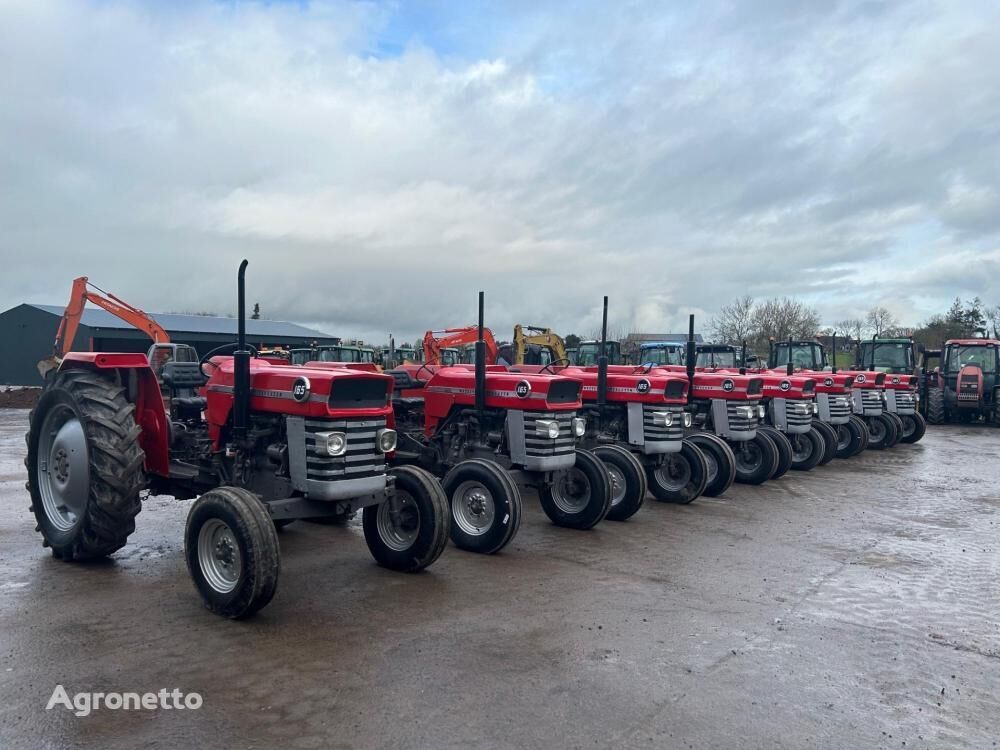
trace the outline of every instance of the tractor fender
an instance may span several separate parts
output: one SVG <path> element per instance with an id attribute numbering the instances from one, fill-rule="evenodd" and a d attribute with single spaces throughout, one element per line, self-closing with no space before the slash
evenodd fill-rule
<path id="1" fill-rule="evenodd" d="M 107 372 L 115 371 L 126 390 L 127 399 L 135 405 L 135 418 L 142 431 L 139 441 L 145 455 L 145 467 L 147 472 L 164 476 L 169 475 L 169 427 L 159 384 L 149 365 L 146 354 L 136 353 L 70 352 L 65 355 L 60 366 L 60 371 L 71 369 L 88 369 Z"/>

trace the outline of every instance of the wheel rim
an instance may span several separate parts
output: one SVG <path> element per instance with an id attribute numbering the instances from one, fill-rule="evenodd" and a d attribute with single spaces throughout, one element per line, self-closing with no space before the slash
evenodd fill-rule
<path id="1" fill-rule="evenodd" d="M 739 469 L 743 472 L 750 473 L 754 472 L 761 467 L 763 460 L 763 455 L 758 445 L 753 441 L 744 441 L 739 450 L 736 454 L 736 458 Z"/>
<path id="2" fill-rule="evenodd" d="M 235 589 L 242 573 L 242 557 L 236 537 L 231 528 L 222 520 L 213 518 L 205 522 L 199 531 L 198 542 L 198 563 L 204 577 L 213 590 L 223 594 L 229 593 Z"/>
<path id="3" fill-rule="evenodd" d="M 578 513 L 586 508 L 589 503 L 591 496 L 590 482 L 582 471 L 575 467 L 561 473 L 552 486 L 550 492 L 553 502 L 560 511 L 571 514 Z"/>
<path id="4" fill-rule="evenodd" d="M 655 469 L 654 475 L 659 485 L 670 490 L 681 490 L 691 481 L 691 469 L 689 463 L 678 454 L 669 454 L 662 464 Z"/>
<path id="5" fill-rule="evenodd" d="M 385 545 L 394 551 L 401 552 L 411 547 L 419 534 L 420 524 L 419 512 L 416 502 L 410 493 L 398 490 L 395 495 L 379 505 L 377 517 L 377 529 L 380 538 Z"/>
<path id="6" fill-rule="evenodd" d="M 851 442 L 851 434 L 849 429 L 844 425 L 837 425 L 837 436 L 838 440 L 837 445 L 838 450 L 846 450 L 849 446 Z"/>
<path id="7" fill-rule="evenodd" d="M 791 442 L 793 451 L 792 459 L 796 463 L 800 463 L 808 460 L 813 455 L 813 445 L 811 441 L 803 435 L 797 434 L 792 436 Z"/>
<path id="8" fill-rule="evenodd" d="M 606 463 L 606 468 L 610 478 L 612 490 L 612 508 L 623 501 L 627 490 L 627 483 L 623 473 L 620 468 Z"/>
<path id="9" fill-rule="evenodd" d="M 472 536 L 478 536 L 487 532 L 494 522 L 496 512 L 494 499 L 491 492 L 481 483 L 469 480 L 461 483 L 452 494 L 451 500 L 452 516 L 455 523 L 461 531 Z"/>
<path id="10" fill-rule="evenodd" d="M 886 436 L 886 428 L 880 419 L 873 419 L 868 425 L 871 441 L 877 443 L 882 441 Z"/>
<path id="11" fill-rule="evenodd" d="M 710 486 L 715 480 L 719 472 L 719 467 L 718 462 L 714 454 L 710 451 L 702 451 L 707 467 L 707 480 L 706 484 Z"/>
<path id="12" fill-rule="evenodd" d="M 83 426 L 73 411 L 67 406 L 55 406 L 48 412 L 41 427 L 36 475 L 44 513 L 51 524 L 59 531 L 69 531 L 85 513 L 90 491 L 90 473 L 87 440 Z"/>

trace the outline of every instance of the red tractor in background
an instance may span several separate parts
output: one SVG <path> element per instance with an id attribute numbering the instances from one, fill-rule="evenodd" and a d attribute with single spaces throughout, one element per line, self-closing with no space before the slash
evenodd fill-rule
<path id="1" fill-rule="evenodd" d="M 949 422 L 1000 424 L 1000 340 L 984 338 L 946 340 L 940 355 L 942 365 L 927 373 L 926 402 L 927 420 L 932 424 L 941 424 Z"/>
<path id="2" fill-rule="evenodd" d="M 29 420 L 27 468 L 31 506 L 45 545 L 62 560 L 85 560 L 108 556 L 125 545 L 141 509 L 140 491 L 197 499 L 189 510 L 185 532 L 185 560 L 198 591 L 209 610 L 232 619 L 250 616 L 270 602 L 276 590 L 281 563 L 276 526 L 297 519 L 339 515 L 363 507 L 364 538 L 377 563 L 394 570 L 418 571 L 435 562 L 446 544 L 449 526 L 446 497 L 435 477 L 415 467 L 387 468 L 387 455 L 395 451 L 397 434 L 390 426 L 392 378 L 372 372 L 346 369 L 323 371 L 273 363 L 256 357 L 245 338 L 245 259 L 238 275 L 238 340 L 198 358 L 191 349 L 152 352 L 150 357 L 129 353 L 67 353 L 52 376 Z"/>
<path id="3" fill-rule="evenodd" d="M 451 537 L 456 547 L 489 555 L 502 549 L 515 536 L 521 520 L 520 484 L 537 488 L 544 512 L 555 525 L 588 530 L 605 518 L 612 504 L 611 480 L 599 457 L 577 445 L 586 433 L 585 419 L 577 415 L 582 407 L 580 381 L 556 375 L 509 372 L 503 365 L 488 366 L 483 314 L 484 296 L 480 291 L 475 364 L 446 367 L 431 364 L 405 365 L 388 373 L 395 379 L 394 418 L 400 437 L 393 464 L 416 464 L 441 477 L 452 515 Z"/>

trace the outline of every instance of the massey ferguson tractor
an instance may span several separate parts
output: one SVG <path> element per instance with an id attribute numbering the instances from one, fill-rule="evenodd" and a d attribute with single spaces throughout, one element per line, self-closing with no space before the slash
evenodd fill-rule
<path id="1" fill-rule="evenodd" d="M 926 402 L 927 420 L 934 425 L 948 422 L 1000 424 L 1000 351 L 1000 340 L 983 338 L 974 339 L 947 340 L 941 352 L 941 366 L 927 373 Z"/>
<path id="2" fill-rule="evenodd" d="M 187 516 L 184 559 L 207 609 L 229 618 L 246 618 L 265 606 L 275 594 L 280 567 L 277 527 L 294 519 L 341 515 L 363 507 L 363 535 L 377 563 L 397 571 L 419 571 L 437 560 L 447 542 L 449 526 L 446 497 L 436 478 L 416 467 L 387 468 L 387 455 L 395 451 L 397 435 L 390 425 L 392 377 L 367 371 L 306 369 L 259 359 L 245 341 L 244 259 L 238 275 L 238 340 L 197 359 L 189 347 L 155 345 L 149 356 L 130 353 L 65 353 L 31 415 L 26 463 L 31 504 L 44 544 L 61 560 L 87 560 L 108 556 L 125 545 L 141 509 L 140 491 L 195 500 Z"/>
<path id="3" fill-rule="evenodd" d="M 688 382 L 684 376 L 659 371 L 646 373 L 633 366 L 608 365 L 608 357 L 597 357 L 597 366 L 514 366 L 511 371 L 531 372 L 552 371 L 581 381 L 587 430 L 583 443 L 603 460 L 612 480 L 613 490 L 612 508 L 608 515 L 610 520 L 625 520 L 640 509 L 648 488 L 662 502 L 688 504 L 709 489 L 713 495 L 723 494 L 735 477 L 735 464 L 728 446 L 715 435 L 701 434 L 696 438 L 685 438 L 685 429 L 692 427 L 692 416 L 687 411 Z M 605 296 L 602 336 L 606 341 L 607 319 L 607 300 Z M 594 351 L 611 351 L 602 341 L 598 341 Z M 699 443 L 713 444 L 715 451 L 701 450 Z M 709 460 L 715 472 L 709 476 Z"/>
<path id="4" fill-rule="evenodd" d="M 580 381 L 556 375 L 509 372 L 504 365 L 488 365 L 483 323 L 483 296 L 480 292 L 478 336 L 474 366 L 405 365 L 390 372 L 397 385 L 392 404 L 400 442 L 393 457 L 396 465 L 416 464 L 441 477 L 452 515 L 451 538 L 456 547 L 489 555 L 502 549 L 515 536 L 521 520 L 520 484 L 537 488 L 544 512 L 555 525 L 588 530 L 605 518 L 612 502 L 611 480 L 600 458 L 577 445 L 586 433 L 585 419 L 578 415 L 582 407 Z"/>

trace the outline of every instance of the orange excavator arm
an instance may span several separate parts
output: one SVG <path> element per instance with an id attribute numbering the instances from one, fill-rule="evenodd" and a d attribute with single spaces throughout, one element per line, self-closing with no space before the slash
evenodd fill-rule
<path id="1" fill-rule="evenodd" d="M 478 326 L 473 325 L 462 328 L 451 328 L 439 330 L 428 330 L 425 334 L 423 341 L 424 358 L 426 363 L 433 363 L 440 362 L 442 348 L 455 347 L 478 342 Z M 484 328 L 483 338 L 486 345 L 486 364 L 496 364 L 498 348 L 493 335 L 490 329 Z"/>
<path id="2" fill-rule="evenodd" d="M 149 316 L 140 309 L 109 293 L 89 283 L 88 277 L 79 277 L 73 281 L 70 298 L 59 325 L 53 347 L 52 357 L 39 363 L 38 368 L 44 378 L 50 370 L 57 368 L 74 340 L 87 302 L 94 304 L 149 335 L 155 343 L 170 343 L 170 338 L 167 332 Z"/>

